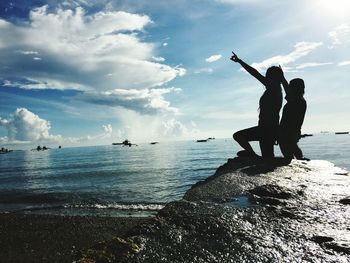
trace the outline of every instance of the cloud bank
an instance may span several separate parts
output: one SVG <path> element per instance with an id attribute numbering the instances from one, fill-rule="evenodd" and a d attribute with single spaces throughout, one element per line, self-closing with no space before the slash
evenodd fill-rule
<path id="1" fill-rule="evenodd" d="M 65 138 L 60 135 L 54 135 L 50 133 L 51 123 L 25 108 L 17 108 L 15 112 L 7 117 L 0 117 L 0 126 L 4 127 L 7 131 L 8 135 L 4 137 L 0 137 L 0 142 L 8 144 L 19 144 L 23 143 L 32 144 L 39 144 L 43 143 L 48 144 L 60 144 L 65 143 L 70 144 L 78 144 L 92 142 L 94 143 L 103 141 L 105 139 L 111 139 L 113 132 L 112 124 L 102 125 L 102 133 L 92 136 L 88 135 L 83 137 L 69 137 Z"/>
<path id="2" fill-rule="evenodd" d="M 6 128 L 8 133 L 7 140 L 9 142 L 36 142 L 47 141 L 52 142 L 61 140 L 63 138 L 59 135 L 54 135 L 50 134 L 51 127 L 50 122 L 41 118 L 37 115 L 33 113 L 25 108 L 18 108 L 14 113 L 7 118 L 0 118 L 0 125 Z"/>
<path id="3" fill-rule="evenodd" d="M 251 65 L 259 71 L 264 71 L 271 66 L 275 65 L 279 65 L 284 66 L 296 61 L 301 58 L 307 55 L 314 50 L 319 47 L 323 45 L 323 43 L 321 42 L 299 42 L 294 45 L 294 50 L 288 54 L 286 55 L 281 55 L 275 56 L 258 63 L 254 63 Z"/>
<path id="4" fill-rule="evenodd" d="M 166 101 L 163 95 L 170 93 L 176 93 L 182 90 L 178 88 L 159 88 L 157 89 L 128 89 L 116 89 L 109 91 L 102 92 L 98 93 L 94 92 L 87 92 L 77 97 L 80 100 L 96 104 L 103 105 L 111 106 L 113 107 L 118 106 L 123 107 L 127 109 L 133 110 L 139 113 L 146 114 L 155 114 L 160 112 L 167 113 L 178 113 L 178 109 L 170 106 L 170 102 Z"/>
<path id="5" fill-rule="evenodd" d="M 185 74 L 187 70 L 178 66 L 170 66 L 162 63 L 166 60 L 157 53 L 157 47 L 162 44 L 145 42 L 143 37 L 146 28 L 154 23 L 149 16 L 121 11 L 102 11 L 92 14 L 88 14 L 80 7 L 73 9 L 58 8 L 54 11 L 49 11 L 48 5 L 31 10 L 27 24 L 16 24 L 0 19 L 0 36 L 7 36 L 0 38 L 0 67 L 3 69 L 0 74 L 4 86 L 28 89 L 57 89 L 62 90 L 69 89 L 87 92 L 103 97 L 108 93 L 113 93 L 117 90 L 153 90 L 155 97 L 151 99 L 151 104 L 159 98 L 155 90 L 177 77 Z M 117 99 L 113 105 L 124 106 L 123 101 Z M 141 101 L 136 97 L 134 110 Z M 144 107 L 148 107 L 148 103 L 144 105 Z M 162 93 L 162 89 L 158 92 Z"/>
<path id="6" fill-rule="evenodd" d="M 332 31 L 328 33 L 329 38 L 330 38 L 332 43 L 331 44 L 328 48 L 333 49 L 343 45 L 349 44 L 350 42 L 350 23 L 345 23 L 335 27 Z"/>

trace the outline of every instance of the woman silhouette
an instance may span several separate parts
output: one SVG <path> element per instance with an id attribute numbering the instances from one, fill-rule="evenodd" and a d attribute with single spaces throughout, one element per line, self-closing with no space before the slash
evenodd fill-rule
<path id="1" fill-rule="evenodd" d="M 278 139 L 281 151 L 285 158 L 289 162 L 295 157 L 296 159 L 303 160 L 310 160 L 304 157 L 302 151 L 298 146 L 298 142 L 300 138 L 301 134 L 301 128 L 304 120 L 305 114 L 307 108 L 307 104 L 303 96 L 304 95 L 305 85 L 303 79 L 297 78 L 290 81 L 289 86 L 286 80 L 282 82 L 285 90 L 287 103 L 285 104 L 280 124 L 279 135 L 279 139 Z"/>
<path id="2" fill-rule="evenodd" d="M 259 119 L 258 126 L 253 127 L 239 131 L 233 134 L 233 138 L 237 141 L 244 150 L 237 153 L 238 156 L 257 156 L 249 142 L 252 141 L 259 141 L 262 157 L 265 159 L 270 159 L 274 157 L 274 144 L 278 136 L 279 120 L 279 113 L 282 106 L 282 102 L 283 98 L 282 93 L 281 83 L 283 76 L 283 71 L 278 67 L 274 66 L 267 69 L 265 76 L 261 75 L 258 71 L 244 62 L 233 52 L 233 54 L 230 59 L 235 62 L 239 63 L 245 70 L 258 80 L 265 86 L 265 90 L 259 101 Z"/>

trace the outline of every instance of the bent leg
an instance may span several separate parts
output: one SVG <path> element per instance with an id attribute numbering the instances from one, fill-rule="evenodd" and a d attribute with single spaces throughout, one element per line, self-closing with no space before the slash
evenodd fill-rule
<path id="1" fill-rule="evenodd" d="M 279 143 L 280 149 L 285 159 L 292 160 L 293 158 L 293 152 L 294 154 L 293 148 L 293 144 L 286 138 L 281 137 L 280 139 L 279 137 Z"/>
<path id="2" fill-rule="evenodd" d="M 260 127 L 261 131 L 261 138 L 259 142 L 262 156 L 265 159 L 270 159 L 274 158 L 274 147 L 275 141 L 277 137 L 278 131 L 278 125 L 277 127 L 269 126 L 262 126 Z"/>
<path id="3" fill-rule="evenodd" d="M 275 140 L 270 138 L 262 138 L 259 142 L 260 147 L 262 156 L 264 158 L 274 158 L 274 144 Z"/>
<path id="4" fill-rule="evenodd" d="M 302 151 L 298 145 L 297 142 L 294 147 L 294 154 L 295 158 L 299 160 L 304 160 L 309 161 L 311 160 L 303 156 L 303 152 Z"/>
<path id="5" fill-rule="evenodd" d="M 257 126 L 254 127 L 242 130 L 239 131 L 233 134 L 233 139 L 237 141 L 240 146 L 244 149 L 250 154 L 255 155 L 255 153 L 250 144 L 248 143 L 251 141 L 259 141 L 261 136 L 260 135 L 259 127 Z"/>

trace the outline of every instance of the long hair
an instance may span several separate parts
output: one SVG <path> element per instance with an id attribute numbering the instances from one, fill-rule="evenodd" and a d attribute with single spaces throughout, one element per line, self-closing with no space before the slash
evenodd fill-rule
<path id="1" fill-rule="evenodd" d="M 294 96 L 297 97 L 302 97 L 304 95 L 305 89 L 305 84 L 303 79 L 299 78 L 294 78 L 296 79 L 292 79 L 289 84 L 289 93 Z"/>
<path id="2" fill-rule="evenodd" d="M 281 68 L 276 66 L 272 66 L 268 68 L 265 75 L 267 79 L 269 79 L 277 82 L 281 82 L 283 74 L 283 72 Z"/>

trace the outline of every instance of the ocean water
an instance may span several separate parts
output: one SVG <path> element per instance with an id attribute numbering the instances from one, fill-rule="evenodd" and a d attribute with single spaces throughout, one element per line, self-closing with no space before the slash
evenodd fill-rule
<path id="1" fill-rule="evenodd" d="M 195 183 L 206 178 L 214 173 L 217 168 L 235 155 L 240 147 L 230 139 L 219 139 L 201 143 L 190 141 L 160 143 L 155 145 L 145 144 L 131 147 L 115 146 L 110 145 L 104 146 L 52 149 L 40 152 L 32 151 L 15 151 L 8 154 L 0 154 L 0 212 L 37 213 L 52 214 L 79 215 L 118 216 L 148 216 L 154 214 L 168 202 L 181 199 L 184 193 Z M 340 167 L 350 170 L 350 135 L 319 134 L 314 136 L 302 139 L 299 144 L 308 158 L 328 160 Z M 278 147 L 276 147 L 276 155 L 280 155 Z M 254 143 L 254 148 L 258 149 L 258 145 Z"/>

